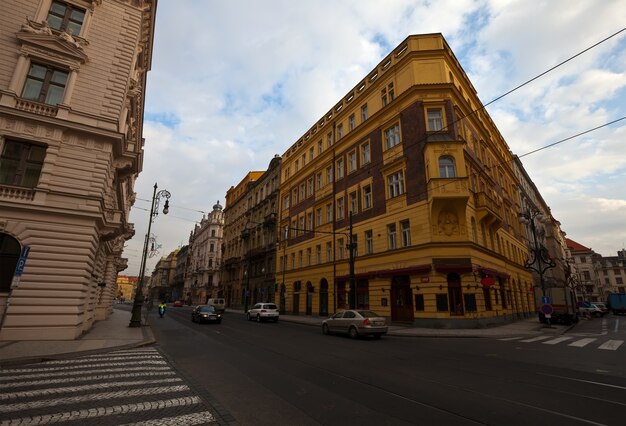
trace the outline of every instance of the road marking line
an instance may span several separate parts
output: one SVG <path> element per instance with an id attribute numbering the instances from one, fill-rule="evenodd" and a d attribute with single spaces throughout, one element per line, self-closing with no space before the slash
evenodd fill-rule
<path id="1" fill-rule="evenodd" d="M 135 362 L 143 360 L 163 360 L 162 356 L 150 354 L 152 355 L 130 356 L 117 356 L 113 357 L 109 356 L 105 356 L 91 357 L 87 359 L 60 360 L 54 361 L 48 361 L 40 365 L 44 366 L 49 366 L 56 365 L 54 366 L 83 364 L 90 363 L 108 361 L 106 362 L 121 361 L 131 361 Z"/>
<path id="2" fill-rule="evenodd" d="M 622 340 L 610 340 L 598 347 L 598 349 L 605 350 L 616 350 L 622 345 L 624 341 Z"/>
<path id="3" fill-rule="evenodd" d="M 189 391 L 188 385 L 180 385 L 178 386 L 165 386 L 157 388 L 131 390 L 114 392 L 98 393 L 80 396 L 43 400 L 39 400 L 23 403 L 13 403 L 0 405 L 0 413 L 19 411 L 52 406 L 92 401 L 98 401 L 106 399 L 123 398 L 141 396 L 153 395 L 165 393 L 184 392 Z"/>
<path id="4" fill-rule="evenodd" d="M 571 343 L 567 346 L 579 347 L 583 347 L 592 342 L 598 339 L 594 338 L 584 338 Z"/>
<path id="5" fill-rule="evenodd" d="M 62 378 L 47 380 L 21 381 L 13 383 L 2 383 L 2 388 L 29 387 L 35 387 L 60 383 L 79 382 L 86 382 L 93 381 L 130 378 L 165 376 L 175 375 L 177 373 L 171 370 L 170 371 L 152 372 L 141 371 L 136 373 L 114 374 L 89 376 L 69 377 L 64 376 Z"/>
<path id="6" fill-rule="evenodd" d="M 192 414 L 156 419 L 128 424 L 123 426 L 128 426 L 132 425 L 137 426 L 159 426 L 169 424 L 176 424 L 193 425 L 204 424 L 215 421 L 215 418 L 212 413 L 208 411 L 201 412 Z"/>
<path id="7" fill-rule="evenodd" d="M 82 365 L 63 367 L 39 368 L 19 369 L 3 370 L 2 373 L 9 373 L 13 374 L 17 373 L 37 371 L 40 372 L 54 371 L 65 370 L 71 370 L 91 368 L 116 367 L 121 367 L 126 366 L 130 364 L 135 365 L 135 362 L 125 362 L 121 363 L 96 363 L 92 364 Z M 168 363 L 164 360 L 160 360 L 158 361 L 144 361 L 139 364 L 141 365 L 165 365 Z"/>
<path id="8" fill-rule="evenodd" d="M 77 420 L 90 418 L 141 412 L 151 410 L 163 409 L 165 407 L 173 407 L 193 405 L 202 402 L 198 396 L 190 397 L 176 398 L 168 400 L 153 401 L 149 401 L 136 404 L 130 404 L 107 407 L 100 407 L 96 408 L 70 411 L 58 413 L 36 416 L 32 416 L 14 419 L 3 419 L 2 424 L 41 424 L 56 423 L 67 420 Z"/>
<path id="9" fill-rule="evenodd" d="M 501 338 L 497 340 L 504 341 L 509 341 L 521 339 L 524 337 L 522 336 L 518 336 L 516 337 Z"/>
<path id="10" fill-rule="evenodd" d="M 553 336 L 538 336 L 540 337 L 536 337 L 529 339 L 522 340 L 519 342 L 529 343 L 543 340 L 551 338 Z"/>
<path id="11" fill-rule="evenodd" d="M 90 377 L 90 375 L 94 375 L 106 373 L 123 373 L 135 371 L 145 371 L 147 367 L 143 367 L 133 367 L 110 369 L 87 370 L 75 371 L 69 371 L 58 373 L 53 373 L 29 374 L 10 376 L 4 376 L 0 377 L 0 383 L 5 380 L 19 380 L 39 378 L 50 378 L 60 376 L 60 377 L 75 376 L 81 375 L 85 377 Z M 171 367 L 150 367 L 150 371 L 171 371 Z M 33 372 L 38 370 L 32 369 Z"/>
<path id="12" fill-rule="evenodd" d="M 104 382 L 93 384 L 77 386 L 40 389 L 29 391 L 25 391 L 9 393 L 6 394 L 0 393 L 0 400 L 6 400 L 20 398 L 36 397 L 41 396 L 66 393 L 77 393 L 95 389 L 97 390 L 104 389 L 115 386 L 116 387 L 136 386 L 157 385 L 167 383 L 182 382 L 182 378 L 161 378 L 156 380 L 144 380 L 126 381 Z"/>
<path id="13" fill-rule="evenodd" d="M 555 338 L 551 340 L 543 342 L 541 343 L 546 344 L 553 345 L 572 339 L 572 337 L 568 337 L 563 336 L 556 338 Z"/>

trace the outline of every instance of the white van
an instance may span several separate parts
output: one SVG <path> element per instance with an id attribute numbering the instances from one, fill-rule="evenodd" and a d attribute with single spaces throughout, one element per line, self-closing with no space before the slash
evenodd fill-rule
<path id="1" fill-rule="evenodd" d="M 216 311 L 219 313 L 224 313 L 225 309 L 225 299 L 223 298 L 209 298 L 207 304 L 210 305 L 214 306 Z"/>

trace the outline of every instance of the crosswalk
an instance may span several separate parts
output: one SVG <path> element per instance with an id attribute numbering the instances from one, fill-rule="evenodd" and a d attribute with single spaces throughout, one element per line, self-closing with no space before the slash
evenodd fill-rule
<path id="1" fill-rule="evenodd" d="M 615 340 L 600 338 L 585 337 L 581 338 L 577 336 L 558 336 L 545 335 L 527 338 L 527 336 L 515 336 L 497 339 L 501 341 L 513 341 L 526 344 L 539 343 L 545 345 L 554 345 L 563 344 L 568 346 L 577 348 L 592 347 L 601 350 L 614 351 L 622 347 L 624 340 Z"/>
<path id="2" fill-rule="evenodd" d="M 141 348 L 88 356 L 73 359 L 53 361 L 0 370 L 0 426 L 46 424 L 73 421 L 77 424 L 120 425 L 128 424 L 139 425 L 162 425 L 173 424 L 188 425 L 219 424 L 213 410 L 184 381 L 155 348 Z"/>

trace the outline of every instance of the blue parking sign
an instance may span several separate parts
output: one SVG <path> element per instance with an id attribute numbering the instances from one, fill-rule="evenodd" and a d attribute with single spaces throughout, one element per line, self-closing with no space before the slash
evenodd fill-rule
<path id="1" fill-rule="evenodd" d="M 14 275 L 15 277 L 19 277 L 22 275 L 26 261 L 27 258 L 30 250 L 30 246 L 24 246 L 22 249 L 20 256 L 17 263 Z"/>

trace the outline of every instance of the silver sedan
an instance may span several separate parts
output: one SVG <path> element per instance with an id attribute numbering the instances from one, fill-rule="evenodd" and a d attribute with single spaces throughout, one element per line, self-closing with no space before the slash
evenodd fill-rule
<path id="1" fill-rule="evenodd" d="M 368 310 L 347 310 L 338 312 L 322 322 L 322 331 L 324 334 L 339 333 L 347 334 L 352 338 L 369 335 L 379 338 L 383 335 L 387 333 L 388 328 L 386 324 L 386 319 L 372 311 Z"/>

